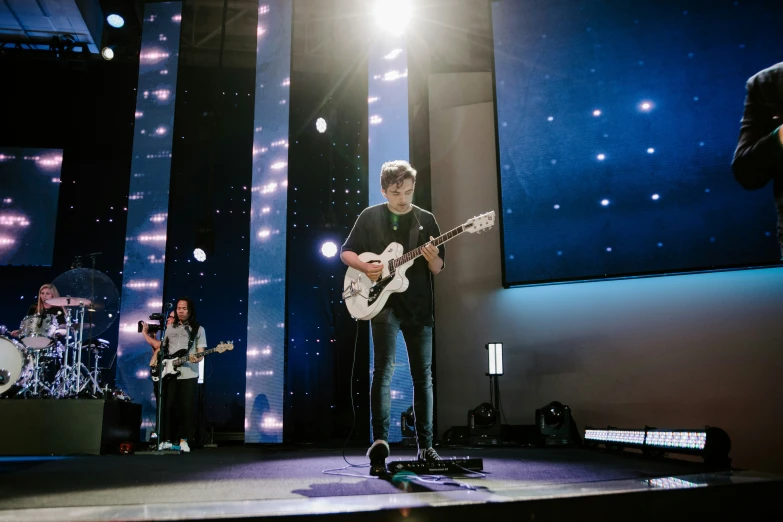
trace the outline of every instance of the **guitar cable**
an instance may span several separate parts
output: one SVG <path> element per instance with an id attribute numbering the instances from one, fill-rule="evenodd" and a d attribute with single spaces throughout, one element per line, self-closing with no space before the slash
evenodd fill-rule
<path id="1" fill-rule="evenodd" d="M 358 346 L 359 326 L 359 321 L 356 319 L 356 330 L 354 346 L 349 389 L 350 389 L 352 420 L 351 428 L 347 437 L 344 442 L 342 450 L 342 454 L 344 461 L 349 465 L 346 467 L 353 467 L 362 468 L 369 467 L 369 464 L 356 464 L 349 462 L 345 454 L 347 445 L 355 429 L 356 419 L 356 414 L 353 395 L 353 387 L 355 367 L 357 347 Z"/>

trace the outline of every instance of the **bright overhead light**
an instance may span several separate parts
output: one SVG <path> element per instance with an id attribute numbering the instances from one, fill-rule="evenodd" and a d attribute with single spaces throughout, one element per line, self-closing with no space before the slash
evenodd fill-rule
<path id="1" fill-rule="evenodd" d="M 204 250 L 200 248 L 195 248 L 193 254 L 195 259 L 200 262 L 204 262 L 206 259 L 206 254 Z"/>
<path id="2" fill-rule="evenodd" d="M 405 31 L 412 14 L 411 4 L 409 0 L 377 0 L 374 10 L 375 19 L 379 26 L 395 35 L 402 35 Z"/>
<path id="3" fill-rule="evenodd" d="M 111 14 L 107 16 L 107 21 L 110 26 L 116 28 L 120 28 L 124 26 L 124 21 L 123 17 L 117 14 Z"/>
<path id="4" fill-rule="evenodd" d="M 316 129 L 317 129 L 319 133 L 324 133 L 327 129 L 327 123 L 325 119 L 323 118 L 318 118 L 316 122 Z"/>
<path id="5" fill-rule="evenodd" d="M 104 47 L 101 52 L 102 57 L 106 60 L 109 61 L 113 59 L 114 57 L 114 52 L 112 48 L 110 47 Z"/>
<path id="6" fill-rule="evenodd" d="M 329 258 L 334 257 L 337 253 L 337 246 L 334 242 L 328 241 L 323 244 L 321 248 L 321 252 L 324 256 Z"/>

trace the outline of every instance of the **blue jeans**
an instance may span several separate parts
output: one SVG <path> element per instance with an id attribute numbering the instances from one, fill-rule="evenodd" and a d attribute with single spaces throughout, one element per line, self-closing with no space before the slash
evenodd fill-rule
<path id="1" fill-rule="evenodd" d="M 402 331 L 406 346 L 414 391 L 413 406 L 418 447 L 424 449 L 432 447 L 433 435 L 433 398 L 431 366 L 432 362 L 432 326 L 402 324 L 388 306 L 371 320 L 374 355 L 374 364 L 371 391 L 371 404 L 373 439 L 388 440 L 391 402 L 390 389 L 394 366 L 398 333 Z"/>

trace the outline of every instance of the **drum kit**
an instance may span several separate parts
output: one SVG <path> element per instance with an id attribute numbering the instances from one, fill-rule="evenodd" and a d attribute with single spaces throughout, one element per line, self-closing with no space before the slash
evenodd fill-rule
<path id="1" fill-rule="evenodd" d="M 96 337 L 109 327 L 116 317 L 119 299 L 116 288 L 108 277 L 95 270 L 78 268 L 65 273 L 53 281 L 62 292 L 91 297 L 54 297 L 44 301 L 47 306 L 59 308 L 64 312 L 60 315 L 48 314 L 36 314 L 25 317 L 20 324 L 20 329 L 12 334 L 0 326 L 0 398 L 58 398 L 97 397 L 105 395 L 107 390 L 101 388 L 101 369 L 99 362 L 109 347 L 109 342 Z"/>

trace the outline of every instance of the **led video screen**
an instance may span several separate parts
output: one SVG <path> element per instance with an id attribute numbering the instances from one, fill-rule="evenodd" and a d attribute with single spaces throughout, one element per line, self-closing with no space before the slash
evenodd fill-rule
<path id="1" fill-rule="evenodd" d="M 0 148 L 0 265 L 21 265 L 50 266 L 52 262 L 60 183 L 60 175 L 63 158 L 63 151 L 59 149 L 25 148 Z"/>
<path id="2" fill-rule="evenodd" d="M 142 437 L 146 439 L 156 424 L 156 406 L 149 368 L 151 349 L 137 330 L 138 321 L 149 321 L 150 313 L 161 312 L 166 249 L 174 121 L 178 75 L 180 35 L 182 15 L 182 2 L 163 2 L 145 4 L 141 44 L 130 181 L 129 186 L 119 337 L 117 353 L 117 384 L 137 403 L 142 404 Z"/>
<path id="3" fill-rule="evenodd" d="M 731 165 L 742 115 L 746 80 L 756 72 L 780 61 L 780 51 L 768 43 L 777 39 L 783 6 L 760 1 L 719 1 L 615 2 L 602 0 L 566 1 L 500 0 L 492 4 L 495 79 L 505 286 L 672 273 L 774 264 L 780 260 L 776 234 L 777 219 L 771 187 L 747 192 L 734 180 Z"/>

